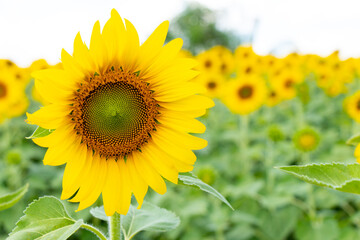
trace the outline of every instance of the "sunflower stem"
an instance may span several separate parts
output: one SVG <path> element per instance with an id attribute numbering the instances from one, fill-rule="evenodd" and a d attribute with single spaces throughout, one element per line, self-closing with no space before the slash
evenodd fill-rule
<path id="1" fill-rule="evenodd" d="M 82 228 L 92 232 L 101 240 L 107 240 L 107 239 L 103 233 L 101 231 L 94 227 L 88 224 L 84 224 L 80 227 Z"/>
<path id="2" fill-rule="evenodd" d="M 120 240 L 122 239 L 121 228 L 121 215 L 115 212 L 112 216 L 109 217 L 109 228 L 110 240 Z"/>
<path id="3" fill-rule="evenodd" d="M 249 115 L 239 116 L 240 124 L 240 160 L 242 161 L 243 167 L 243 175 L 245 176 L 249 176 L 250 166 L 251 163 L 250 162 L 248 158 L 247 160 L 248 155 L 247 151 L 248 145 L 248 133 L 249 119 Z"/>

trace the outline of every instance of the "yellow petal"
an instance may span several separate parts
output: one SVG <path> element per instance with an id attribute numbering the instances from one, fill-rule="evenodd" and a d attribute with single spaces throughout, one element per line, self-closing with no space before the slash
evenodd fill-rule
<path id="1" fill-rule="evenodd" d="M 58 128 L 47 136 L 33 139 L 32 138 L 33 142 L 42 147 L 48 147 L 52 146 L 57 145 L 60 143 L 64 143 L 65 141 L 63 140 L 68 140 L 68 136 L 72 136 L 70 135 L 75 133 L 71 131 L 74 127 L 73 124 L 66 124 L 68 125 L 64 125 Z"/>
<path id="2" fill-rule="evenodd" d="M 65 168 L 62 184 L 63 188 L 61 199 L 67 199 L 71 197 L 78 189 L 80 185 L 79 186 L 79 181 L 76 181 L 81 174 L 81 173 L 84 169 L 84 167 L 86 164 L 88 153 L 86 146 L 78 145 L 76 147 L 75 145 L 75 150 L 73 153 L 73 158 L 68 161 Z"/>
<path id="3" fill-rule="evenodd" d="M 206 129 L 205 125 L 203 124 L 199 121 L 195 119 L 191 118 L 172 112 L 169 111 L 169 112 L 165 114 L 161 114 L 157 119 L 160 123 L 166 126 L 175 130 L 178 130 L 186 132 L 197 133 L 204 133 Z"/>
<path id="4" fill-rule="evenodd" d="M 145 69 L 151 65 L 161 50 L 161 49 L 164 44 L 168 30 L 169 25 L 169 21 L 164 21 L 163 23 L 158 26 L 155 30 L 141 46 L 140 49 L 139 59 L 140 64 L 139 69 Z"/>
<path id="5" fill-rule="evenodd" d="M 90 43 L 90 53 L 93 58 L 96 62 L 97 68 L 96 67 L 96 72 L 101 73 L 106 70 L 106 62 L 108 61 L 107 50 L 103 41 L 100 30 L 100 24 L 98 20 L 94 25 L 92 32 Z"/>
<path id="6" fill-rule="evenodd" d="M 164 139 L 168 139 L 169 141 L 173 141 L 175 145 L 182 146 L 185 148 L 193 150 L 199 150 L 205 148 L 207 145 L 207 141 L 201 138 L 196 137 L 186 133 L 168 128 L 166 126 L 160 125 L 157 128 L 156 135 Z"/>
<path id="7" fill-rule="evenodd" d="M 132 155 L 129 155 L 127 160 L 126 163 L 127 168 L 128 168 L 132 190 L 136 199 L 138 203 L 138 208 L 140 208 L 143 202 L 143 200 L 147 192 L 148 188 L 148 186 L 143 179 L 143 177 L 139 174 L 138 173 L 135 167 L 134 160 Z"/>
<path id="8" fill-rule="evenodd" d="M 80 139 L 73 139 L 70 134 L 65 142 L 64 140 L 61 144 L 60 144 L 49 147 L 45 154 L 43 162 L 45 166 L 46 165 L 56 166 L 64 164 L 73 158 L 74 151 L 76 151 L 76 146 L 80 144 Z"/>
<path id="9" fill-rule="evenodd" d="M 172 163 L 166 159 L 160 158 L 158 152 L 159 152 L 156 147 L 154 147 L 151 145 L 146 145 L 141 149 L 143 157 L 148 160 L 149 165 L 150 165 L 162 176 L 172 182 L 176 184 L 177 184 L 178 180 L 178 172 Z"/>
<path id="10" fill-rule="evenodd" d="M 138 173 L 142 176 L 144 180 L 152 189 L 160 194 L 164 194 L 166 191 L 166 186 L 164 181 L 154 168 L 150 165 L 148 163 L 148 159 L 145 159 L 141 153 L 137 152 L 133 152 L 133 156 L 136 169 Z"/>
<path id="11" fill-rule="evenodd" d="M 71 108 L 69 106 L 63 105 L 54 104 L 50 104 L 39 109 L 39 110 L 32 114 L 27 113 L 27 123 L 37 125 L 46 129 L 55 129 L 66 123 L 66 116 L 71 112 Z"/>
<path id="12" fill-rule="evenodd" d="M 187 164 L 192 165 L 194 164 L 196 160 L 196 155 L 190 150 L 191 149 L 185 148 L 181 145 L 177 145 L 175 142 L 163 137 L 162 135 L 158 135 L 157 132 L 153 134 L 152 135 L 152 141 L 162 150 L 174 158 Z"/>
<path id="13" fill-rule="evenodd" d="M 106 159 L 107 165 L 107 176 L 106 181 L 103 188 L 102 195 L 104 205 L 104 209 L 107 216 L 112 216 L 118 208 L 118 206 L 120 199 L 120 195 L 122 194 L 122 190 L 120 184 L 120 174 L 119 169 L 116 163 L 115 159 L 108 159 L 107 161 Z"/>
<path id="14" fill-rule="evenodd" d="M 131 187 L 130 176 L 128 168 L 123 159 L 118 159 L 117 163 L 119 170 L 120 185 L 121 193 L 120 198 L 119 205 L 116 211 L 120 214 L 125 215 L 126 215 L 129 209 L 131 202 L 131 194 L 132 196 Z"/>
<path id="15" fill-rule="evenodd" d="M 107 165 L 106 160 L 101 158 L 97 155 L 95 155 L 95 159 L 96 157 L 98 161 L 99 159 L 99 167 L 97 170 L 97 180 L 95 185 L 89 185 L 91 188 L 90 194 L 83 200 L 81 200 L 78 208 L 77 211 L 83 210 L 93 204 L 98 198 L 100 194 L 103 189 L 105 181 L 106 181 L 107 173 Z"/>
<path id="16" fill-rule="evenodd" d="M 209 98 L 204 96 L 196 95 L 194 95 L 174 102 L 163 102 L 162 101 L 161 106 L 168 109 L 178 111 L 191 111 L 205 109 L 210 108 L 214 106 L 214 102 Z"/>
<path id="17" fill-rule="evenodd" d="M 72 79 L 70 75 L 65 71 L 61 69 L 45 69 L 43 70 L 38 71 L 31 73 L 32 77 L 36 80 L 40 80 L 46 82 L 50 82 L 51 84 L 55 84 L 56 88 L 61 88 L 65 90 L 68 90 L 73 91 L 77 89 L 77 82 Z"/>
<path id="18" fill-rule="evenodd" d="M 85 79 L 83 78 L 86 76 L 80 64 L 68 53 L 63 49 L 62 50 L 61 55 L 61 59 L 63 67 L 67 74 L 71 76 L 71 78 L 75 80 L 76 82 L 80 82 Z"/>
<path id="19" fill-rule="evenodd" d="M 94 69 L 96 69 L 96 65 L 94 60 L 91 55 L 89 50 L 83 41 L 82 41 L 80 33 L 78 33 L 75 38 L 74 42 L 74 46 L 73 57 L 86 72 L 88 77 L 92 76 L 94 73 Z"/>

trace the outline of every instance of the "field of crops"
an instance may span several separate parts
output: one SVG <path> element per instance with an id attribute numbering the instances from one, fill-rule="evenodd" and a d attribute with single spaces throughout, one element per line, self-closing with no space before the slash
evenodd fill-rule
<path id="1" fill-rule="evenodd" d="M 102 170 L 95 171 L 94 178 L 81 179 L 76 176 L 90 176 L 85 167 L 69 173 L 64 167 L 79 155 L 69 155 L 59 150 L 56 160 L 50 150 L 57 130 L 61 116 L 43 114 L 40 109 L 50 109 L 60 97 L 68 80 L 47 82 L 46 73 L 67 73 L 73 71 L 69 62 L 79 69 L 87 66 L 73 63 L 85 56 L 88 49 L 73 53 L 74 58 L 62 53 L 62 63 L 50 65 L 43 59 L 35 61 L 29 68 L 18 67 L 15 61 L 0 59 L 0 239 L 19 239 L 97 239 L 106 236 L 108 216 L 122 214 L 123 239 L 239 240 L 244 239 L 352 240 L 360 238 L 360 168 L 356 162 L 360 155 L 359 139 L 360 125 L 360 58 L 340 59 L 337 51 L 326 57 L 310 54 L 292 53 L 284 57 L 258 55 L 250 45 L 239 45 L 233 51 L 219 44 L 196 53 L 183 49 L 169 60 L 152 57 L 141 61 L 165 62 L 163 70 L 150 64 L 148 69 L 125 73 L 123 67 L 119 68 L 120 79 L 139 79 L 151 87 L 161 83 L 143 80 L 150 71 L 163 71 L 170 83 L 162 95 L 149 95 L 158 101 L 158 110 L 177 108 L 185 109 L 187 118 L 169 112 L 168 124 L 179 130 L 207 140 L 206 148 L 195 138 L 174 138 L 174 143 L 159 149 L 167 153 L 179 145 L 194 150 L 197 159 L 193 169 L 183 162 L 171 162 L 176 168 L 176 181 L 166 167 L 161 168 L 159 162 L 166 164 L 167 160 L 145 148 L 137 149 L 139 155 L 148 153 L 155 162 L 148 165 L 153 166 L 166 183 L 165 194 L 144 169 L 144 181 L 151 187 L 143 197 L 130 172 L 122 174 L 121 166 L 137 160 L 127 152 L 108 153 L 110 148 L 103 149 L 94 144 L 93 152 L 99 151 L 109 165 L 115 155 L 121 179 L 118 185 L 105 175 L 114 186 L 108 191 L 105 186 L 102 195 L 94 203 L 77 212 L 78 204 L 63 200 L 75 198 L 82 205 L 81 190 L 86 188 L 85 182 L 97 182 Z M 78 127 L 93 119 L 86 114 L 94 113 L 102 99 L 125 91 L 124 82 L 115 93 L 107 92 L 97 100 L 91 98 L 101 86 L 116 83 L 107 81 L 117 69 L 111 64 L 106 72 L 93 71 L 90 80 L 101 82 L 88 90 L 91 94 L 69 113 L 79 136 L 87 129 Z M 126 207 L 115 207 L 111 215 L 111 203 L 106 198 L 119 187 L 119 201 L 127 186 L 133 195 L 129 213 Z M 153 126 L 162 125 L 162 113 L 155 113 Z M 170 52 L 177 43 L 174 39 L 162 48 Z M 92 147 L 92 138 L 85 138 L 80 142 Z M 96 53 L 91 42 L 89 54 L 95 59 Z M 75 99 L 80 99 L 83 90 L 80 86 Z M 144 199 L 143 207 L 138 210 L 134 207 Z M 144 142 L 152 143 L 153 131 Z M 78 116 L 76 111 L 82 107 L 85 113 Z M 182 78 L 189 81 L 180 84 L 175 81 Z M 56 145 L 72 146 L 57 140 Z M 28 210 L 24 211 L 30 203 L 39 198 Z M 102 34 L 106 47 L 106 28 Z M 168 72 L 173 69 L 178 69 L 174 76 Z M 126 22 L 127 31 L 131 33 L 131 26 Z M 150 54 L 148 48 L 139 54 Z M 205 106 L 201 108 L 192 107 L 197 104 Z M 118 16 L 113 11 L 111 20 Z M 290 166 L 308 165 L 302 168 Z M 109 239 L 120 239 L 111 235 Z M 67 188 L 75 191 L 66 193 Z M 130 64 L 125 61 L 124 68 Z M 65 105 L 73 107 L 72 102 Z M 106 209 L 98 208 L 104 204 Z M 187 70 L 180 70 L 186 65 Z"/>

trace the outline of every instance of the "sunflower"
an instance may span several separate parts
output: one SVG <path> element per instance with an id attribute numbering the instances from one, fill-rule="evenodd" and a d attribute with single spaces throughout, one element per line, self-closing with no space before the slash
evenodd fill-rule
<path id="1" fill-rule="evenodd" d="M 345 98 L 344 103 L 344 108 L 346 113 L 353 119 L 357 122 L 360 122 L 360 91 L 357 91 L 352 95 Z"/>
<path id="2" fill-rule="evenodd" d="M 25 85 L 22 83 L 17 81 L 12 71 L 7 71 L 3 70 L 5 71 L 0 71 L 0 117 L 1 121 L 5 119 L 19 116 L 24 114 L 29 104 L 25 94 Z"/>
<path id="3" fill-rule="evenodd" d="M 256 110 L 261 107 L 264 102 L 266 98 L 267 92 L 266 86 L 264 82 L 261 78 L 257 77 L 249 77 L 247 78 L 239 78 L 228 81 L 225 91 L 225 94 L 223 98 L 224 102 L 232 112 L 237 114 L 246 115 Z"/>
<path id="4" fill-rule="evenodd" d="M 297 90 L 296 88 L 299 83 L 303 82 L 304 79 L 302 75 L 299 71 L 289 70 L 283 70 L 277 75 L 271 76 L 270 78 L 272 85 L 276 92 L 280 95 L 282 99 L 287 100 L 294 98 L 296 95 Z"/>
<path id="5" fill-rule="evenodd" d="M 225 80 L 224 76 L 220 74 L 210 73 L 204 72 L 194 79 L 195 82 L 197 82 L 206 88 L 207 91 L 206 91 L 205 95 L 210 97 L 213 98 L 220 98 L 223 92 L 223 88 L 225 84 Z"/>
<path id="6" fill-rule="evenodd" d="M 66 165 L 63 178 L 61 199 L 69 199 L 73 202 L 79 202 L 78 211 L 88 207 L 94 203 L 101 193 L 106 214 L 111 217 L 115 212 L 126 215 L 133 193 L 140 208 L 149 186 L 161 195 L 167 191 L 163 177 L 174 183 L 178 183 L 178 173 L 192 171 L 196 157 L 192 150 L 202 149 L 207 145 L 206 141 L 188 133 L 201 133 L 205 131 L 205 126 L 195 119 L 205 113 L 206 109 L 212 107 L 214 103 L 209 98 L 196 94 L 204 90 L 199 84 L 189 81 L 199 73 L 191 69 L 197 64 L 194 60 L 177 57 L 184 41 L 176 39 L 163 46 L 169 26 L 168 20 L 162 23 L 140 47 L 138 33 L 131 23 L 125 19 L 125 25 L 116 10 L 112 10 L 111 15 L 101 33 L 99 21 L 94 24 L 89 49 L 83 42 L 79 33 L 75 38 L 73 57 L 63 49 L 61 59 L 64 69 L 47 69 L 33 73 L 35 84 L 40 94 L 51 103 L 32 114 L 28 114 L 28 122 L 53 131 L 47 136 L 34 139 L 35 144 L 48 148 L 44 158 L 44 165 Z"/>
<path id="7" fill-rule="evenodd" d="M 218 73 L 220 68 L 221 68 L 221 60 L 220 60 L 218 52 L 211 49 L 208 50 L 203 52 L 197 55 L 195 58 L 198 62 L 199 63 L 196 67 L 197 70 L 201 72 L 209 72 Z"/>
<path id="8" fill-rule="evenodd" d="M 299 131 L 294 135 L 293 140 L 295 147 L 299 150 L 305 152 L 307 152 L 315 150 L 319 144 L 320 138 L 318 133 L 314 130 L 310 128 L 306 128 Z"/>

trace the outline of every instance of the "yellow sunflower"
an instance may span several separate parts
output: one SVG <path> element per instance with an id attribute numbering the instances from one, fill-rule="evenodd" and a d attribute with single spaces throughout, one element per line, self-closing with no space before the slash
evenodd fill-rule
<path id="1" fill-rule="evenodd" d="M 197 82 L 206 88 L 207 92 L 203 94 L 212 98 L 220 98 L 223 93 L 224 83 L 225 85 L 225 80 L 224 76 L 219 74 L 209 73 L 204 72 L 194 79 L 195 82 Z"/>
<path id="2" fill-rule="evenodd" d="M 17 117 L 25 113 L 29 103 L 26 97 L 25 92 L 25 85 L 22 83 L 17 81 L 12 71 L 0 71 L 0 118 L 3 120 L 7 118 Z"/>
<path id="3" fill-rule="evenodd" d="M 218 54 L 216 51 L 212 51 L 208 50 L 197 55 L 195 58 L 199 63 L 195 68 L 201 72 L 218 72 L 220 68 L 221 64 Z"/>
<path id="4" fill-rule="evenodd" d="M 358 91 L 352 95 L 348 97 L 344 100 L 344 108 L 347 114 L 353 119 L 357 122 L 360 122 L 360 91 Z"/>
<path id="5" fill-rule="evenodd" d="M 205 113 L 206 109 L 212 107 L 214 103 L 208 98 L 197 94 L 204 89 L 190 80 L 198 74 L 191 69 L 197 64 L 194 60 L 177 57 L 184 41 L 176 39 L 163 46 L 168 30 L 168 20 L 161 24 L 140 47 L 137 31 L 131 23 L 125 19 L 125 25 L 116 10 L 112 10 L 111 16 L 101 32 L 99 21 L 95 23 L 91 36 L 90 49 L 86 46 L 78 33 L 74 42 L 74 51 L 72 56 L 63 49 L 61 59 L 64 69 L 46 69 L 33 74 L 37 88 L 42 96 L 51 103 L 32 114 L 28 114 L 28 122 L 54 131 L 49 135 L 41 138 L 33 139 L 36 144 L 48 148 L 44 158 L 44 165 L 61 165 L 66 163 L 62 186 L 62 199 L 68 199 L 76 194 L 70 201 L 79 203 L 79 211 L 93 204 L 101 193 L 106 215 L 111 216 L 116 212 L 125 215 L 129 209 L 132 192 L 141 207 L 141 205 L 149 186 L 161 195 L 167 191 L 163 177 L 174 183 L 178 183 L 178 173 L 192 171 L 196 157 L 192 150 L 202 149 L 207 145 L 206 141 L 188 133 L 201 133 L 205 131 L 205 126 L 195 119 Z"/>
<path id="6" fill-rule="evenodd" d="M 225 94 L 223 98 L 224 102 L 232 112 L 237 114 L 246 115 L 256 110 L 261 107 L 264 102 L 266 98 L 267 92 L 266 86 L 264 82 L 261 78 L 257 77 L 250 77 L 248 78 L 239 78 L 231 80 L 227 83 Z"/>
<path id="7" fill-rule="evenodd" d="M 320 140 L 319 134 L 314 130 L 310 128 L 305 128 L 295 133 L 295 134 L 293 138 L 293 142 L 296 148 L 301 151 L 306 152 L 312 151 L 316 149 L 319 144 Z"/>
<path id="8" fill-rule="evenodd" d="M 270 77 L 271 81 L 271 83 L 276 92 L 280 95 L 282 99 L 286 100 L 294 98 L 296 95 L 296 88 L 299 83 L 303 82 L 304 79 L 302 75 L 299 71 L 291 70 L 283 70 L 277 75 L 275 75 Z"/>

